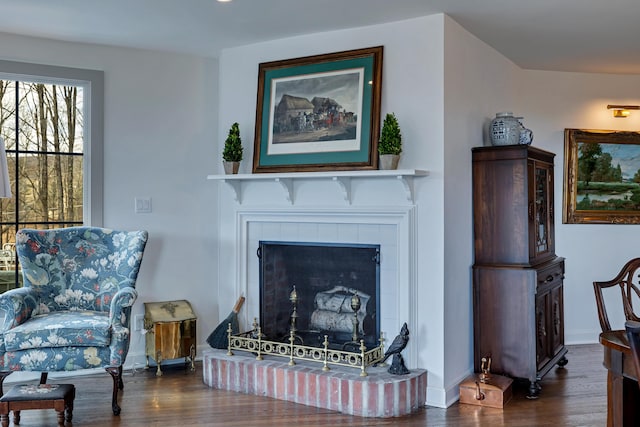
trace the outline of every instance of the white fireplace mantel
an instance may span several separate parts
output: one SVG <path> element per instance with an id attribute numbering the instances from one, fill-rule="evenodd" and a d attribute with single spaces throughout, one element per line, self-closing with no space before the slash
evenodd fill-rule
<path id="1" fill-rule="evenodd" d="M 417 205 L 394 205 L 390 206 L 338 207 L 292 207 L 264 208 L 256 207 L 238 208 L 235 214 L 236 229 L 231 235 L 235 246 L 234 257 L 235 261 L 229 260 L 229 280 L 236 283 L 234 295 L 245 295 L 247 300 L 241 316 L 241 324 L 251 325 L 251 319 L 260 313 L 259 296 L 260 267 L 256 251 L 261 241 L 375 244 L 380 245 L 380 328 L 387 338 L 395 336 L 405 321 L 417 328 L 419 318 L 418 293 L 417 223 L 416 223 Z M 418 367 L 418 350 L 420 346 L 420 338 L 414 338 L 407 348 L 405 358 L 410 369 Z"/>
<path id="2" fill-rule="evenodd" d="M 206 179 L 219 181 L 229 185 L 233 191 L 235 200 L 242 205 L 242 194 L 243 186 L 258 181 L 271 181 L 282 187 L 286 200 L 293 205 L 293 190 L 294 182 L 298 180 L 329 180 L 336 183 L 338 189 L 347 203 L 351 205 L 351 179 L 394 179 L 401 183 L 408 201 L 413 202 L 413 177 L 423 177 L 428 175 L 428 171 L 416 169 L 406 169 L 404 170 L 366 170 L 344 171 L 302 172 L 253 174 L 219 175 L 209 175 Z"/>

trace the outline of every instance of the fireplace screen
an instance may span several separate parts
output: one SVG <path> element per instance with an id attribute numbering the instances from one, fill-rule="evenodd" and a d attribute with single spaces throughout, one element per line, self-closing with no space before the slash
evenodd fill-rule
<path id="1" fill-rule="evenodd" d="M 258 251 L 260 270 L 260 325 L 268 340 L 287 341 L 293 323 L 297 343 L 312 346 L 321 346 L 327 334 L 330 346 L 345 348 L 362 339 L 368 349 L 379 345 L 380 331 L 379 306 L 380 275 L 379 270 L 380 245 L 283 242 L 261 241 Z M 295 287 L 296 298 L 291 298 Z"/>

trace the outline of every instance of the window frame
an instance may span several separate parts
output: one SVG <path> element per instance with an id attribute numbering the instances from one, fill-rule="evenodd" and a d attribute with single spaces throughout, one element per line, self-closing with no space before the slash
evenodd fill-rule
<path id="1" fill-rule="evenodd" d="M 83 90 L 83 114 L 84 118 L 83 137 L 83 225 L 98 226 L 103 226 L 103 180 L 104 170 L 103 163 L 104 153 L 103 146 L 104 124 L 104 71 L 94 70 L 30 63 L 0 60 L 0 79 L 7 80 L 23 80 L 50 84 L 82 86 Z"/>

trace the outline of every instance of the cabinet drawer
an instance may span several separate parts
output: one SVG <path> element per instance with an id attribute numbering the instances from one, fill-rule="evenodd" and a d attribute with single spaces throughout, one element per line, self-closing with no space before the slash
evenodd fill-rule
<path id="1" fill-rule="evenodd" d="M 562 281 L 564 277 L 564 262 L 560 262 L 556 263 L 551 264 L 553 265 L 542 267 L 537 273 L 537 284 L 538 288 L 546 287 L 555 285 Z"/>

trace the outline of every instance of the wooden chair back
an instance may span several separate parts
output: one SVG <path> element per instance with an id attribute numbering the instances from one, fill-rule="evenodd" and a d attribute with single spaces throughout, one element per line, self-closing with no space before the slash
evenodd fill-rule
<path id="1" fill-rule="evenodd" d="M 608 281 L 594 281 L 593 283 L 598 313 L 600 324 L 603 332 L 612 330 L 605 304 L 603 292 L 604 289 L 617 286 L 620 291 L 624 310 L 625 320 L 640 322 L 640 317 L 634 312 L 633 305 L 633 299 L 640 299 L 640 258 L 634 258 L 627 262 L 615 278 Z"/>
<path id="2" fill-rule="evenodd" d="M 634 321 L 625 321 L 625 327 L 627 336 L 630 346 L 633 358 L 634 365 L 639 386 L 640 386 L 640 322 Z"/>

